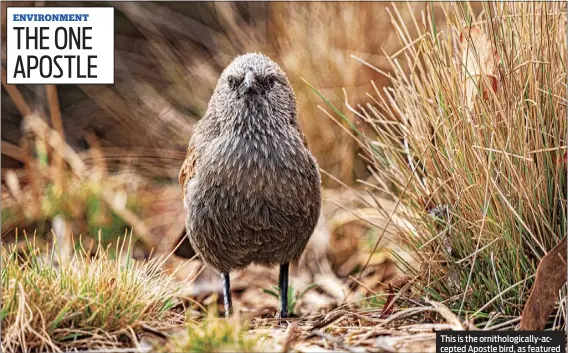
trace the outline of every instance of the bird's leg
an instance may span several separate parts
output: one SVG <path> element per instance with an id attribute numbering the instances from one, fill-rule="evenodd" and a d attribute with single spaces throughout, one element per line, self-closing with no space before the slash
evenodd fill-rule
<path id="1" fill-rule="evenodd" d="M 225 309 L 225 317 L 227 318 L 229 317 L 232 310 L 231 290 L 230 289 L 230 277 L 229 273 L 222 273 L 221 275 L 223 282 L 224 307 Z"/>
<path id="2" fill-rule="evenodd" d="M 281 299 L 281 307 L 280 318 L 283 319 L 288 317 L 288 281 L 289 267 L 289 263 L 285 263 L 280 265 L 279 282 L 280 293 Z"/>

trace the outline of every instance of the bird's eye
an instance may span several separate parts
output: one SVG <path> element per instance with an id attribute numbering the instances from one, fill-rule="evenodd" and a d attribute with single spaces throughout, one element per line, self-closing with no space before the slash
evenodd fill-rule
<path id="1" fill-rule="evenodd" d="M 272 88 L 274 85 L 276 81 L 275 77 L 271 75 L 268 75 L 264 80 L 264 85 L 268 88 Z"/>
<path id="2" fill-rule="evenodd" d="M 228 85 L 229 85 L 231 89 L 237 89 L 239 84 L 239 80 L 235 77 L 233 76 L 229 76 L 227 80 L 228 80 Z"/>

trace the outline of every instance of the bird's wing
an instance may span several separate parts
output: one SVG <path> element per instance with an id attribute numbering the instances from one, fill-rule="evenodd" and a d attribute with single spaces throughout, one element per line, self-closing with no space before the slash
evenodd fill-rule
<path id="1" fill-rule="evenodd" d="M 192 142 L 190 141 L 187 151 L 185 159 L 178 176 L 178 180 L 180 185 L 182 189 L 183 195 L 182 197 L 185 198 L 185 194 L 187 182 L 194 176 L 196 163 L 197 162 L 198 154 Z"/>

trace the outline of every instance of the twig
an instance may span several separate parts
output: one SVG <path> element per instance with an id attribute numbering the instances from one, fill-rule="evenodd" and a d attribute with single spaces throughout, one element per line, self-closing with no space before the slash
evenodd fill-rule
<path id="1" fill-rule="evenodd" d="M 294 343 L 298 340 L 299 334 L 298 326 L 297 322 L 292 322 L 288 328 L 286 332 L 284 340 L 281 351 L 284 353 L 289 351 L 293 343 Z"/>
<path id="2" fill-rule="evenodd" d="M 1 144 L 2 155 L 5 155 L 16 160 L 20 162 L 24 162 L 25 161 L 24 154 L 25 153 L 21 147 L 13 144 L 3 140 L 2 139 Z"/>
<path id="3" fill-rule="evenodd" d="M 315 336 L 321 337 L 339 346 L 347 351 L 354 353 L 357 353 L 366 352 L 365 348 L 359 347 L 354 347 L 346 344 L 342 341 L 328 334 L 322 332 L 318 330 L 316 330 L 311 332 L 311 335 L 306 338 L 309 338 Z"/>
<path id="4" fill-rule="evenodd" d="M 2 84 L 21 114 L 24 117 L 31 114 L 31 110 L 16 85 L 7 85 L 7 78 L 5 69 L 2 66 L 1 74 Z"/>
<path id="5" fill-rule="evenodd" d="M 436 310 L 448 323 L 452 325 L 452 330 L 459 331 L 463 331 L 465 330 L 462 324 L 460 319 L 443 304 L 426 299 L 425 301 L 429 304 L 436 309 Z"/>

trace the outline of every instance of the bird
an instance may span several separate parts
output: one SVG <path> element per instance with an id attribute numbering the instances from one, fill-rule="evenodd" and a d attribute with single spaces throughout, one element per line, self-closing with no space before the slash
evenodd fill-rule
<path id="1" fill-rule="evenodd" d="M 186 157 L 179 174 L 179 182 L 182 188 L 186 218 L 186 232 L 192 246 L 203 261 L 220 274 L 223 286 L 225 316 L 229 317 L 232 309 L 229 273 L 243 269 L 252 263 L 268 267 L 279 266 L 280 318 L 288 318 L 288 280 L 290 266 L 297 264 L 317 224 L 321 207 L 321 177 L 316 160 L 309 150 L 305 137 L 299 125 L 295 93 L 284 71 L 266 55 L 259 53 L 248 53 L 236 57 L 221 73 L 204 115 L 197 124 L 189 141 Z"/>

